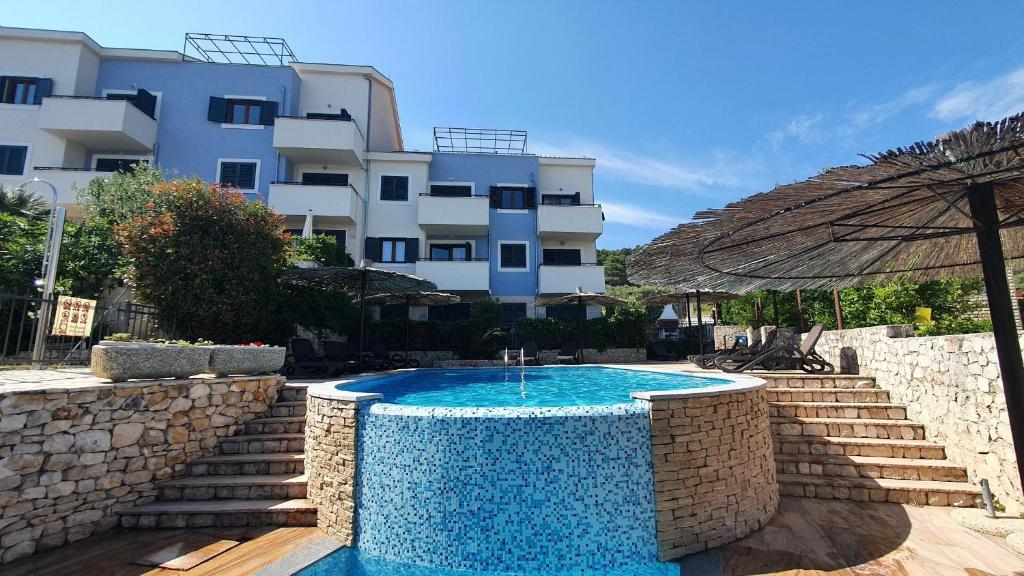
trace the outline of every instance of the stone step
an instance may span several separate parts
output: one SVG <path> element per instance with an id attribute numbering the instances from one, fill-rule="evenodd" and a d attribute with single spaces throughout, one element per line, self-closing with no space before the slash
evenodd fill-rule
<path id="1" fill-rule="evenodd" d="M 304 472 L 304 455 L 300 453 L 290 453 L 240 454 L 220 454 L 197 460 L 189 464 L 189 475 L 194 476 L 221 475 L 256 475 L 279 474 L 300 474 Z"/>
<path id="2" fill-rule="evenodd" d="M 766 388 L 766 397 L 769 402 L 845 402 L 868 403 L 886 403 L 890 401 L 889 391 L 880 388 L 868 389 L 827 388 L 809 389 L 784 388 Z"/>
<path id="3" fill-rule="evenodd" d="M 316 526 L 316 507 L 307 499 L 276 499 L 246 500 L 236 499 L 232 500 L 193 500 L 159 501 L 134 507 L 121 516 L 121 526 L 128 528 L 181 528 L 259 526 Z"/>
<path id="4" fill-rule="evenodd" d="M 270 408 L 269 416 L 276 417 L 299 416 L 305 416 L 306 412 L 306 401 L 289 401 L 281 402 L 279 401 L 274 403 Z"/>
<path id="5" fill-rule="evenodd" d="M 245 454 L 268 453 L 299 452 L 304 451 L 305 439 L 304 433 L 280 433 L 276 434 L 248 434 L 221 438 L 218 445 L 218 451 L 222 454 Z"/>
<path id="6" fill-rule="evenodd" d="M 263 417 L 250 420 L 245 424 L 245 430 L 247 434 L 290 433 L 302 433 L 305 429 L 305 416 L 286 416 L 284 417 Z"/>
<path id="7" fill-rule="evenodd" d="M 160 483 L 158 499 L 162 501 L 177 500 L 246 499 L 300 499 L 306 497 L 307 479 L 304 474 L 275 474 L 273 475 L 220 475 L 188 476 L 170 480 Z"/>
<path id="8" fill-rule="evenodd" d="M 890 457 L 898 458 L 933 459 L 941 460 L 946 458 L 944 446 L 923 440 L 911 440 L 880 438 L 864 438 L 821 436 L 773 436 L 775 454 L 807 454 Z"/>
<path id="9" fill-rule="evenodd" d="M 828 388 L 857 389 L 873 389 L 877 387 L 874 377 L 851 375 L 814 375 L 799 373 L 757 372 L 750 372 L 753 376 L 765 379 L 769 388 L 823 389 Z"/>
<path id="10" fill-rule="evenodd" d="M 278 401 L 289 402 L 297 401 L 305 403 L 306 399 L 307 385 L 288 382 L 280 391 L 278 397 Z"/>
<path id="11" fill-rule="evenodd" d="M 773 434 L 777 436 L 835 436 L 839 437 L 912 439 L 921 440 L 925 439 L 924 425 L 905 420 L 872 419 L 820 418 L 786 417 L 773 417 L 770 419 Z"/>
<path id="12" fill-rule="evenodd" d="M 863 478 L 847 478 L 794 474 L 777 474 L 781 495 L 833 499 L 941 506 L 974 507 L 980 499 L 980 490 L 972 484 L 957 482 L 943 482 L 916 480 L 875 479 Z"/>
<path id="13" fill-rule="evenodd" d="M 824 402 L 815 402 L 796 401 L 792 402 L 769 402 L 769 416 L 816 418 L 873 419 L 906 420 L 906 409 L 903 405 L 888 403 Z"/>
<path id="14" fill-rule="evenodd" d="M 910 480 L 925 480 L 947 482 L 968 482 L 966 469 L 945 460 L 858 456 L 814 455 L 808 454 L 775 454 L 776 469 L 779 473 L 856 478 L 876 478 Z"/>

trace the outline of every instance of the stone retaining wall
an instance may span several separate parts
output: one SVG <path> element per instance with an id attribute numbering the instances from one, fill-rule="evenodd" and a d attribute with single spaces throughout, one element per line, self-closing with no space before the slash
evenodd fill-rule
<path id="1" fill-rule="evenodd" d="M 658 542 L 660 560 L 670 560 L 734 541 L 764 526 L 775 515 L 779 500 L 766 394 L 763 385 L 746 391 L 714 395 L 663 393 L 649 393 Z"/>
<path id="2" fill-rule="evenodd" d="M 1024 505 L 994 342 L 992 333 L 929 337 L 914 337 L 910 326 L 879 326 L 867 328 L 825 332 L 816 348 L 818 353 L 845 371 L 874 377 L 879 386 L 888 390 L 893 402 L 906 405 L 908 418 L 925 424 L 928 440 L 945 444 L 947 456 L 952 462 L 966 467 L 971 483 L 987 477 L 994 494 L 1014 513 L 1024 511 Z"/>
<path id="3" fill-rule="evenodd" d="M 186 473 L 187 462 L 213 454 L 219 437 L 231 435 L 248 420 L 265 412 L 284 383 L 283 376 L 264 377 L 206 378 L 139 381 L 0 393 L 0 562 L 5 563 L 41 550 L 72 542 L 117 525 L 121 511 L 153 499 L 158 494 L 153 482 Z"/>
<path id="4" fill-rule="evenodd" d="M 358 402 L 352 400 L 325 399 L 308 392 L 307 403 L 305 439 L 305 472 L 308 478 L 307 497 L 317 508 L 317 525 L 325 533 L 350 547 L 354 540 L 355 492 L 357 415 Z"/>

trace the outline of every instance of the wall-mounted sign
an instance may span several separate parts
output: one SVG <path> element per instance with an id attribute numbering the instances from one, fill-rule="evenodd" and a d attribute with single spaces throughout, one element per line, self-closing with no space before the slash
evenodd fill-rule
<path id="1" fill-rule="evenodd" d="M 59 295 L 57 303 L 57 309 L 51 333 L 51 335 L 84 337 L 90 335 L 96 305 L 96 301 Z"/>

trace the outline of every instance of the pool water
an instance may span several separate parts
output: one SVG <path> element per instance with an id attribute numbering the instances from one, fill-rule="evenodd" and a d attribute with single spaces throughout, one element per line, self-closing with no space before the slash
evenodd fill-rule
<path id="1" fill-rule="evenodd" d="M 383 402 L 423 407 L 476 408 L 601 406 L 631 402 L 630 392 L 692 389 L 730 383 L 726 380 L 689 375 L 596 366 L 574 367 L 525 367 L 462 369 L 429 369 L 365 380 L 342 388 L 349 391 L 381 393 Z"/>
<path id="2" fill-rule="evenodd" d="M 361 553 L 357 549 L 345 548 L 335 552 L 297 573 L 297 576 L 584 576 L 680 576 L 680 565 L 673 563 L 650 562 L 597 571 L 591 570 L 528 572 L 530 573 L 504 572 L 493 572 L 444 568 L 436 566 L 398 562 L 384 559 Z"/>

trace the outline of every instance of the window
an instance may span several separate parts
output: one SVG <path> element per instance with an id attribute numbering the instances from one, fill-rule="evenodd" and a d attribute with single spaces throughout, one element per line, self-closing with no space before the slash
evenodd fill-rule
<path id="1" fill-rule="evenodd" d="M 520 269 L 524 270 L 528 268 L 527 247 L 527 243 L 499 243 L 500 259 L 499 268 L 504 269 Z"/>
<path id="2" fill-rule="evenodd" d="M 514 186 L 492 186 L 490 190 L 490 207 L 497 209 L 522 210 L 536 208 L 536 189 L 532 187 Z"/>
<path id="3" fill-rule="evenodd" d="M 380 308 L 380 320 L 405 320 L 409 318 L 409 306 L 405 305 L 382 305 Z"/>
<path id="4" fill-rule="evenodd" d="M 501 303 L 501 326 L 507 328 L 515 325 L 516 321 L 527 316 L 525 303 Z"/>
<path id="5" fill-rule="evenodd" d="M 263 101 L 251 100 L 234 100 L 228 99 L 228 111 L 226 123 L 233 124 L 260 124 Z"/>
<path id="6" fill-rule="evenodd" d="M 4 145 L 0 145 L 0 174 L 5 175 L 20 175 L 24 174 L 25 163 L 28 150 L 28 146 Z"/>
<path id="7" fill-rule="evenodd" d="M 130 173 L 134 165 L 140 163 L 149 165 L 149 160 L 142 158 L 95 158 L 95 171 L 102 172 L 111 172 Z"/>
<path id="8" fill-rule="evenodd" d="M 226 125 L 250 126 L 273 125 L 277 112 L 277 102 L 264 100 L 254 97 L 230 97 L 226 98 L 210 96 L 208 112 L 208 120 Z"/>
<path id="9" fill-rule="evenodd" d="M 302 174 L 301 184 L 314 185 L 337 186 L 344 186 L 348 185 L 348 173 L 328 173 L 306 172 Z"/>
<path id="10" fill-rule="evenodd" d="M 430 260 L 465 261 L 471 259 L 471 245 L 468 243 L 460 244 L 431 244 L 430 249 Z"/>
<path id="11" fill-rule="evenodd" d="M 543 265 L 569 266 L 581 266 L 581 251 L 578 249 L 543 249 Z"/>
<path id="12" fill-rule="evenodd" d="M 8 77 L 3 80 L 2 102 L 10 104 L 38 104 L 37 98 L 39 79 L 35 78 L 12 77 Z"/>
<path id="13" fill-rule="evenodd" d="M 258 170 L 258 163 L 247 161 L 220 161 L 220 172 L 218 180 L 221 184 L 226 186 L 230 185 L 242 190 L 255 190 Z"/>
<path id="14" fill-rule="evenodd" d="M 542 194 L 542 205 L 568 206 L 578 206 L 580 203 L 580 196 L 578 192 L 574 194 Z"/>
<path id="15" fill-rule="evenodd" d="M 430 196 L 453 197 L 470 197 L 472 194 L 472 185 L 440 184 L 430 184 Z"/>
<path id="16" fill-rule="evenodd" d="M 380 262 L 391 263 L 402 263 L 407 262 L 406 255 L 406 241 L 403 239 L 392 239 L 380 238 L 381 248 L 381 255 Z"/>
<path id="17" fill-rule="evenodd" d="M 471 315 L 471 303 L 459 303 L 455 304 L 438 306 L 432 306 L 428 308 L 428 320 L 443 323 L 449 323 L 461 320 L 469 319 Z"/>
<path id="18" fill-rule="evenodd" d="M 576 305 L 564 305 L 560 306 L 550 306 L 546 307 L 546 318 L 573 320 L 582 319 L 586 319 L 586 308 Z"/>
<path id="19" fill-rule="evenodd" d="M 408 201 L 408 188 L 409 178 L 406 176 L 397 176 L 381 175 L 380 198 L 383 201 Z"/>

